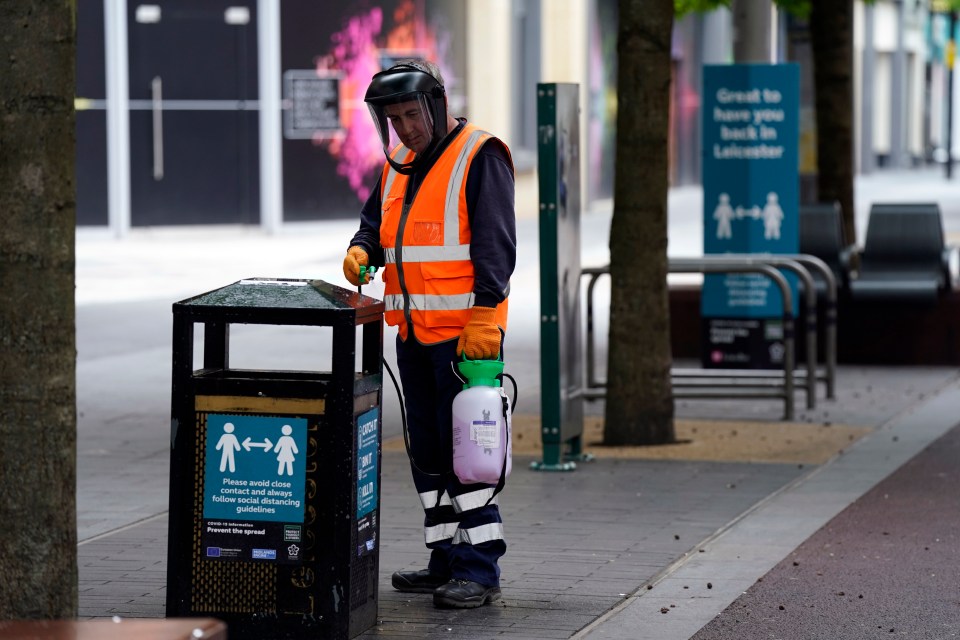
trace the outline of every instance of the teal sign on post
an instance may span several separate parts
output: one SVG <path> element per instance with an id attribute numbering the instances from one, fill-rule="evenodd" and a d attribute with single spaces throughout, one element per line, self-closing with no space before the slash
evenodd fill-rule
<path id="1" fill-rule="evenodd" d="M 741 64 L 704 67 L 702 122 L 703 140 L 704 254 L 745 253 L 791 254 L 799 251 L 799 67 L 795 64 Z M 777 332 L 783 313 L 781 294 L 772 281 L 760 275 L 714 274 L 705 276 L 701 306 L 706 346 L 704 362 L 705 366 L 773 366 L 782 355 L 782 333 Z M 788 272 L 794 295 L 796 301 L 796 277 Z"/>

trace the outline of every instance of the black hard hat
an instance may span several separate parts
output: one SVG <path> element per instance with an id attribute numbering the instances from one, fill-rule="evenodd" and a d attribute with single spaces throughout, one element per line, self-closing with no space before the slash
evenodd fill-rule
<path id="1" fill-rule="evenodd" d="M 412 61 L 399 63 L 386 70 L 376 73 L 373 77 L 365 95 L 364 101 L 370 104 L 385 105 L 411 100 L 418 94 L 424 94 L 433 97 L 442 97 L 444 93 L 444 88 L 436 78 L 428 71 L 426 66 Z"/>
<path id="2" fill-rule="evenodd" d="M 417 61 L 404 61 L 374 75 L 364 97 L 376 126 L 387 161 L 399 172 L 406 174 L 412 173 L 430 156 L 447 132 L 447 117 L 444 85 L 429 71 L 427 66 Z M 399 162 L 391 156 L 395 146 L 391 141 L 390 127 L 384 107 L 404 102 L 415 102 L 419 104 L 425 130 L 431 133 L 429 144 L 410 162 Z"/>

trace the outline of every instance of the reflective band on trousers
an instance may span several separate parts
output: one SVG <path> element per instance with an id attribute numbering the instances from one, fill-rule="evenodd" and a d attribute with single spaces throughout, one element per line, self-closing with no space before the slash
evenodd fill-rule
<path id="1" fill-rule="evenodd" d="M 420 294 L 410 294 L 409 296 L 411 310 L 426 311 L 451 311 L 471 309 L 474 305 L 475 294 L 471 292 L 462 294 L 448 295 Z M 404 307 L 404 296 L 400 294 L 384 295 L 385 311 L 402 311 Z"/>
<path id="2" fill-rule="evenodd" d="M 453 522 L 440 524 L 430 527 L 425 527 L 424 532 L 424 538 L 426 544 L 434 543 L 453 538 L 457 532 L 458 523 Z"/>
<path id="3" fill-rule="evenodd" d="M 444 492 L 442 493 L 435 490 L 418 493 L 422 505 L 425 510 L 439 506 L 448 506 L 452 504 L 449 495 Z M 438 494 L 440 498 L 439 505 L 438 502 Z"/>
<path id="4" fill-rule="evenodd" d="M 453 537 L 452 544 L 466 544 L 475 545 L 494 540 L 500 540 L 504 539 L 503 527 L 502 523 L 491 523 L 467 529 L 458 529 Z"/>
<path id="5" fill-rule="evenodd" d="M 489 500 L 491 504 L 497 504 L 497 498 L 494 496 L 495 488 L 486 488 L 484 489 L 463 494 L 453 498 L 453 506 L 456 513 L 467 511 L 485 506 Z"/>

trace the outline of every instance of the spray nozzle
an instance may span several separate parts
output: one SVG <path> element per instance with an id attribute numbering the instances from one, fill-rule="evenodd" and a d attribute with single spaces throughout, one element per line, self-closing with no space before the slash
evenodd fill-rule
<path id="1" fill-rule="evenodd" d="M 362 283 L 368 283 L 366 276 L 369 275 L 369 280 L 373 280 L 377 271 L 377 266 L 369 266 L 361 265 L 359 269 L 359 281 Z"/>
<path id="2" fill-rule="evenodd" d="M 461 373 L 466 379 L 463 389 L 477 386 L 501 387 L 498 377 L 503 373 L 504 365 L 503 360 L 471 360 L 464 353 L 463 360 L 456 365 Z"/>

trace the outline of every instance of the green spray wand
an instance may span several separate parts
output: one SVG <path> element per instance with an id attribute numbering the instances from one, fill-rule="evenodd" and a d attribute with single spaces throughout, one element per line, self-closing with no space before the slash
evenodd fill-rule
<path id="1" fill-rule="evenodd" d="M 369 275 L 371 281 L 373 280 L 377 271 L 377 266 L 369 266 L 361 265 L 359 269 L 359 281 L 361 284 L 360 286 L 367 283 L 366 276 Z"/>

